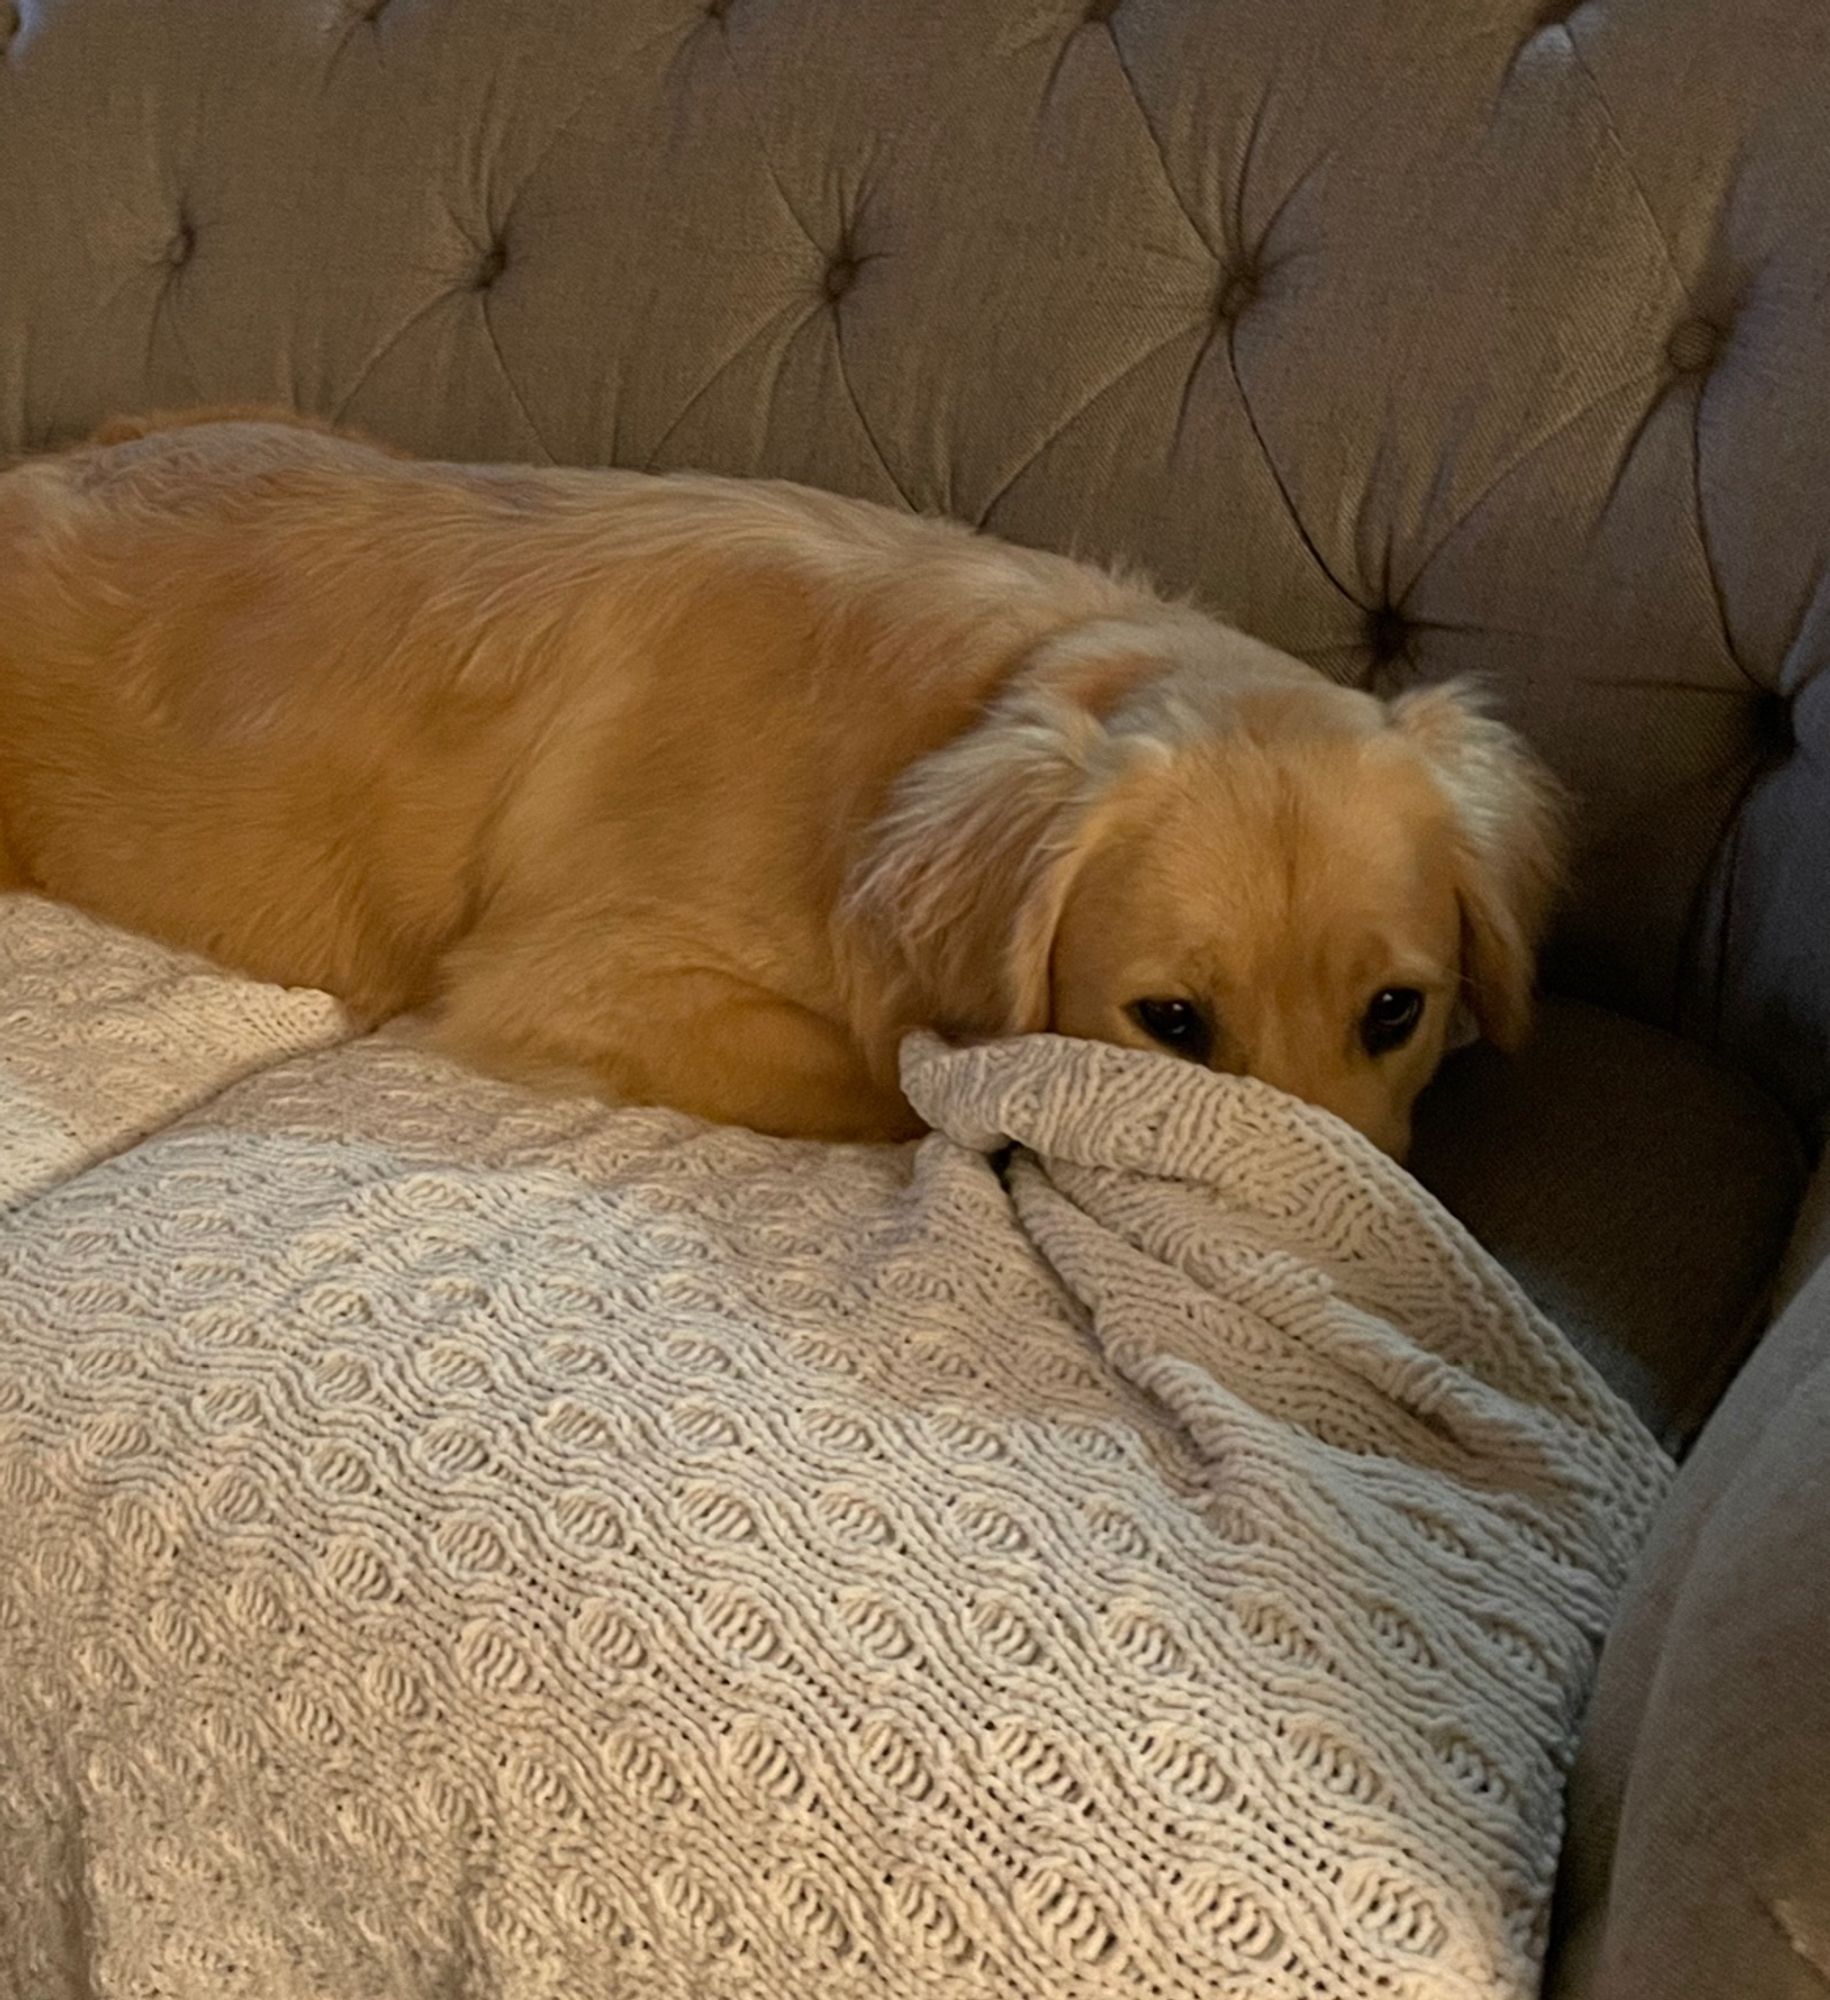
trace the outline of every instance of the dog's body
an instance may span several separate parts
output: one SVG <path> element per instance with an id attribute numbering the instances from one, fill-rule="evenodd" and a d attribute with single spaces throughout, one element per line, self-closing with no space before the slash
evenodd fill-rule
<path id="1" fill-rule="evenodd" d="M 1147 1042 L 1134 1002 L 1199 985 L 1206 1058 L 1327 1102 L 1397 1150 L 1461 989 L 1500 1032 L 1517 1027 L 1551 863 L 1544 788 L 1501 730 L 1444 696 L 1399 714 L 1106 572 L 833 496 L 771 483 L 421 464 L 306 424 L 183 421 L 121 424 L 104 441 L 0 476 L 0 886 L 32 887 L 276 981 L 327 987 L 370 1016 L 429 1009 L 445 1046 L 504 1073 L 586 1075 L 602 1093 L 794 1134 L 882 1138 L 918 1129 L 896 1083 L 896 1045 L 915 1024 L 970 1035 L 1047 1027 Z M 1380 994 L 1400 980 L 1429 1004 L 1402 1057 L 1352 1059 L 1336 990 Z"/>

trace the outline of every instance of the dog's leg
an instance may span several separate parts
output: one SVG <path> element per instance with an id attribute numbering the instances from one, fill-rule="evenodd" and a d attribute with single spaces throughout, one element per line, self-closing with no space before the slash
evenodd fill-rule
<path id="1" fill-rule="evenodd" d="M 638 1043 L 640 1071 L 647 1098 L 721 1121 L 780 1136 L 846 1141 L 904 1139 L 925 1129 L 898 1091 L 887 1091 L 870 1075 L 861 1050 L 845 1030 L 806 1009 L 766 992 L 703 974 L 683 976 L 671 1032 Z"/>
<path id="2" fill-rule="evenodd" d="M 769 1134 L 844 1141 L 904 1139 L 925 1129 L 902 1097 L 872 1080 L 859 1047 L 841 1027 L 783 998 L 721 973 L 685 972 L 616 979 L 615 990 L 568 996 L 520 971 L 469 954 L 427 1036 L 434 1045 L 482 1070 L 550 1087 L 566 1079 L 587 1080 L 596 1094 L 614 1103 L 661 1105 Z"/>

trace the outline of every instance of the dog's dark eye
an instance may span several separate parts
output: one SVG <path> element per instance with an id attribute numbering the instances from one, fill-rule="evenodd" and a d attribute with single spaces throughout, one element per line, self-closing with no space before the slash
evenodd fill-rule
<path id="1" fill-rule="evenodd" d="M 1394 987 L 1380 991 L 1368 1005 L 1360 1025 L 1361 1041 L 1368 1054 L 1375 1057 L 1402 1047 L 1414 1034 L 1424 1011 L 1424 997 L 1416 988 Z"/>
<path id="2" fill-rule="evenodd" d="M 1196 1003 L 1183 999 L 1144 999 L 1133 1004 L 1129 1011 L 1139 1026 L 1164 1048 L 1193 1061 L 1205 1063 L 1212 1052 L 1213 1034 L 1211 1021 Z"/>

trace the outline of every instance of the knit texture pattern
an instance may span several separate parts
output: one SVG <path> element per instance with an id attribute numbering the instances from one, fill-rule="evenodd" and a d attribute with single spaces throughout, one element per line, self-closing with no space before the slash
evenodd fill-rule
<path id="1" fill-rule="evenodd" d="M 387 1036 L 333 1046 L 322 1000 L 262 992 L 24 899 L 0 901 L 0 1077 L 16 1193 L 0 1225 L 0 1988 L 8 2000 L 1143 2000 L 1483 2000 L 1533 1991 L 1560 1828 L 1560 1783 L 1599 1635 L 1667 1475 L 1656 1446 L 1499 1268 L 1400 1170 L 1331 1119 L 1261 1087 L 1111 1048 L 1041 1038 L 962 1052 L 912 1043 L 906 1079 L 936 1133 L 917 1148 L 818 1148 L 532 1094 L 469 1076 Z"/>
<path id="2" fill-rule="evenodd" d="M 0 896 L 0 1213 L 139 1138 L 238 1078 L 290 1054 L 346 1038 L 345 1016 L 329 996 L 228 979 L 210 967 L 36 897 Z"/>

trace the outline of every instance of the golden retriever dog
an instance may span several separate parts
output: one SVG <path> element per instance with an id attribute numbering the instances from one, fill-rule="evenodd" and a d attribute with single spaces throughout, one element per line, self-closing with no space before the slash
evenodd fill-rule
<path id="1" fill-rule="evenodd" d="M 85 446 L 0 475 L 0 886 L 33 889 L 271 981 L 330 989 L 365 1018 L 420 1014 L 438 1044 L 481 1068 L 790 1135 L 889 1140 L 920 1129 L 898 1086 L 897 1045 L 917 1025 L 961 1039 L 1056 1030 L 1255 1076 L 1328 1109 L 1401 1156 L 1415 1100 L 1462 1014 L 1504 1044 L 1527 1025 L 1535 944 L 1558 867 L 1553 789 L 1517 739 L 1452 688 L 1381 703 L 1119 575 L 944 524 L 777 482 L 423 463 L 298 418 L 241 411 L 121 420 Z"/>

